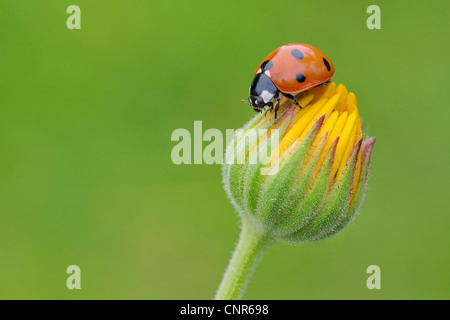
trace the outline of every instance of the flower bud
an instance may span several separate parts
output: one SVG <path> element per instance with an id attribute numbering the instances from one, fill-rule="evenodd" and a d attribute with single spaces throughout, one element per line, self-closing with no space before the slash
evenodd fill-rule
<path id="1" fill-rule="evenodd" d="M 360 208 L 364 197 L 368 178 L 370 161 L 375 138 L 362 139 L 362 128 L 355 95 L 348 92 L 345 86 L 330 83 L 325 86 L 313 88 L 296 96 L 302 109 L 286 100 L 281 102 L 278 119 L 274 119 L 273 112 L 257 114 L 242 130 L 238 130 L 234 138 L 227 147 L 223 169 L 223 177 L 226 192 L 242 218 L 244 224 L 252 226 L 258 233 L 266 235 L 272 241 L 295 243 L 299 244 L 328 237 L 338 232 L 348 225 Z"/>

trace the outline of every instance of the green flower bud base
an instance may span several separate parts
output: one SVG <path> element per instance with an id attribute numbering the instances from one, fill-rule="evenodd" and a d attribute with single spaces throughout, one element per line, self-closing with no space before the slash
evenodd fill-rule
<path id="1" fill-rule="evenodd" d="M 240 299 L 251 275 L 266 249 L 274 242 L 283 242 L 297 245 L 330 237 L 342 230 L 352 221 L 362 205 L 367 185 L 372 150 L 375 142 L 374 138 L 363 139 L 355 99 L 344 99 L 351 104 L 345 108 L 341 104 L 338 111 L 332 111 L 338 104 L 343 88 L 325 103 L 326 98 L 320 99 L 307 109 L 300 112 L 292 105 L 280 111 L 277 125 L 262 114 L 255 117 L 238 132 L 227 147 L 223 169 L 223 180 L 226 193 L 241 218 L 242 228 L 240 239 L 216 295 L 216 300 Z M 259 150 L 268 150 L 271 155 L 275 154 L 267 164 L 257 157 Z M 280 146 L 271 146 L 272 137 L 281 139 Z M 311 122 L 306 126 L 303 118 Z"/>

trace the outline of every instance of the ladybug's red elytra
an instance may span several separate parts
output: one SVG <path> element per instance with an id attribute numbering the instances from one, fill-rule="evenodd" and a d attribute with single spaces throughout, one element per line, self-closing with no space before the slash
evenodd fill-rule
<path id="1" fill-rule="evenodd" d="M 261 63 L 256 70 L 253 81 L 250 87 L 248 102 L 256 112 L 261 112 L 265 106 L 269 106 L 271 110 L 275 107 L 275 121 L 280 102 L 280 94 L 284 96 L 301 108 L 296 99 L 293 95 L 304 91 L 316 86 L 322 85 L 329 81 L 333 75 L 335 71 L 334 67 L 329 58 L 318 49 L 311 45 L 303 43 L 292 43 L 279 47 L 269 54 Z"/>

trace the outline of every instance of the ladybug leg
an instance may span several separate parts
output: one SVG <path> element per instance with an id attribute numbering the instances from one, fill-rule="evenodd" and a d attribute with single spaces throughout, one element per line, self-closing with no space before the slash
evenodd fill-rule
<path id="1" fill-rule="evenodd" d="M 295 97 L 294 96 L 290 94 L 282 93 L 282 94 L 292 102 L 302 109 L 302 108 L 299 104 Z"/>
<path id="2" fill-rule="evenodd" d="M 268 112 L 273 110 L 273 104 L 274 103 L 270 102 L 266 105 L 270 107 L 266 110 L 266 111 L 264 115 L 265 116 L 266 116 Z"/>
<path id="3" fill-rule="evenodd" d="M 274 120 L 276 124 L 277 116 L 277 112 L 279 108 L 280 104 L 280 98 L 278 94 L 275 97 L 276 101 L 275 112 L 275 116 Z"/>
<path id="4" fill-rule="evenodd" d="M 322 87 L 327 86 L 327 84 L 331 83 L 331 81 L 327 81 L 323 83 L 316 86 L 314 87 Z"/>

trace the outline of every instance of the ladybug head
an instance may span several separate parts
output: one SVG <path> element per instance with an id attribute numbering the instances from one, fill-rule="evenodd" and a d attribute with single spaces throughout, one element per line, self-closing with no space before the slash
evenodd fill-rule
<path id="1" fill-rule="evenodd" d="M 250 95 L 249 98 L 249 103 L 253 108 L 256 112 L 261 112 L 261 110 L 265 107 L 266 103 L 264 101 L 262 97 L 258 96 Z"/>
<path id="2" fill-rule="evenodd" d="M 257 112 L 261 112 L 262 109 L 267 105 L 262 98 L 263 97 L 250 95 L 248 99 L 249 100 L 241 100 L 241 102 L 244 102 L 253 107 L 253 109 Z"/>
<path id="3" fill-rule="evenodd" d="M 277 96 L 278 90 L 271 80 L 267 75 L 262 73 L 258 73 L 254 78 L 249 90 L 249 94 L 248 103 L 257 112 L 261 112 L 264 108 L 266 106 L 272 107 L 272 99 Z"/>

